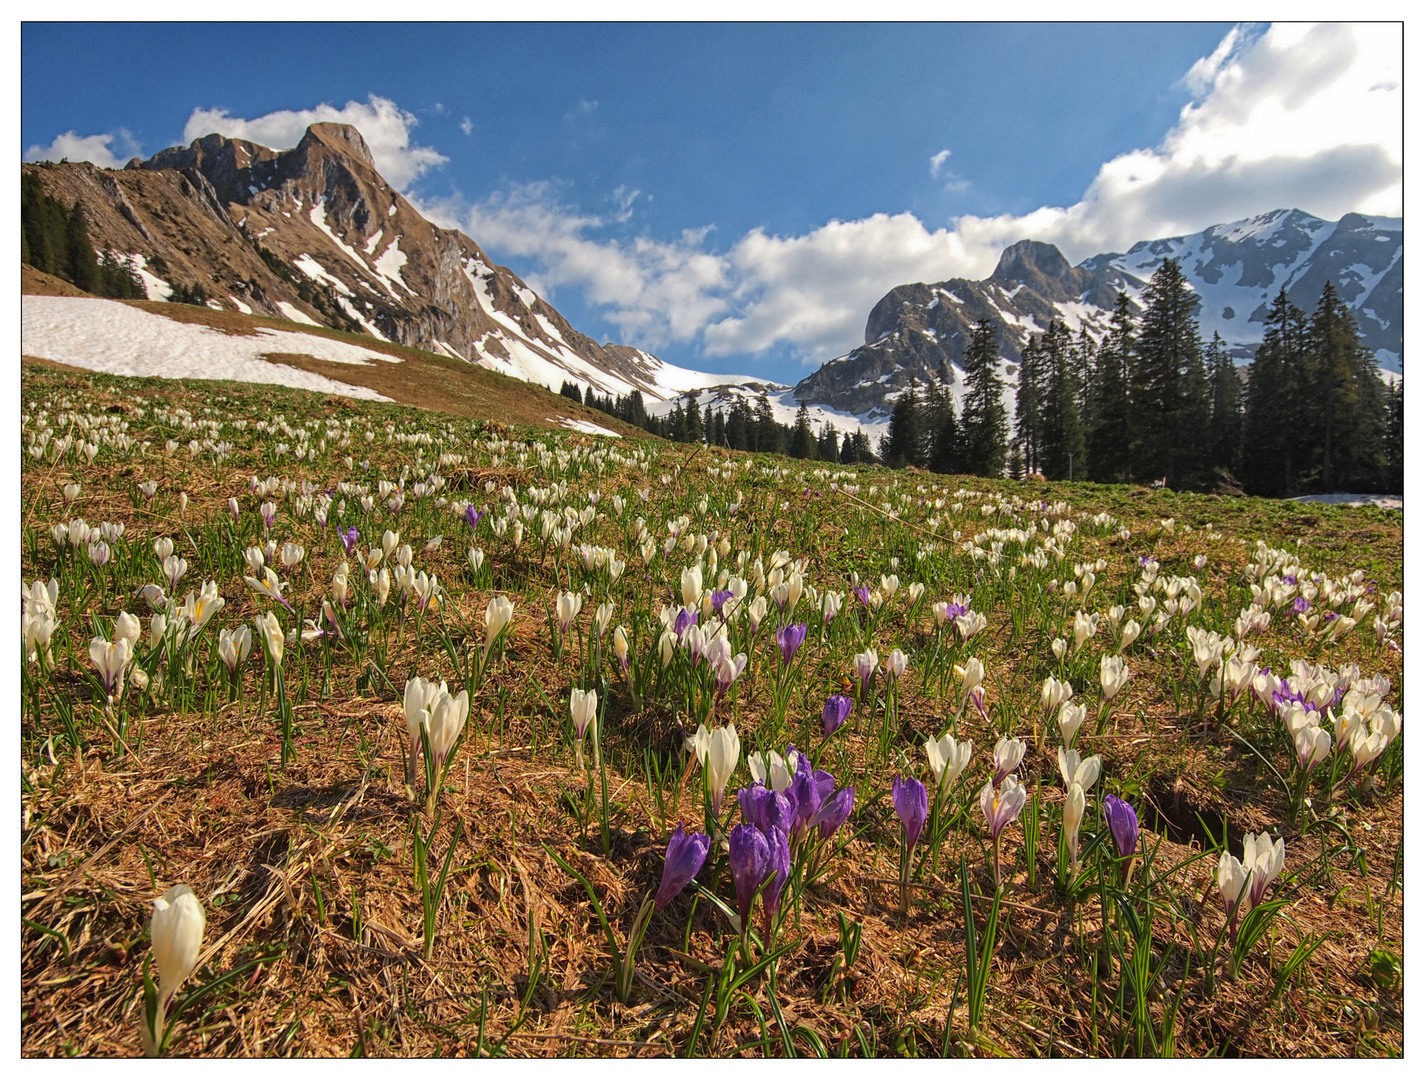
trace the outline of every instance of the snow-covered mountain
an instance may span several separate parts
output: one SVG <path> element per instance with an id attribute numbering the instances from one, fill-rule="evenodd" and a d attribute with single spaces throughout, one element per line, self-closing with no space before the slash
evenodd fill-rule
<path id="1" fill-rule="evenodd" d="M 1356 316 L 1364 341 L 1383 369 L 1400 373 L 1403 359 L 1403 219 L 1348 215 L 1332 223 L 1297 210 L 1278 210 L 1242 221 L 1214 226 L 1192 235 L 1140 242 L 1125 253 L 1101 253 L 1073 267 L 1053 245 L 1025 240 L 1007 248 L 989 279 L 903 285 L 892 290 L 870 311 L 863 345 L 828 362 L 797 385 L 787 397 L 853 414 L 866 425 L 884 423 L 894 402 L 914 378 L 922 386 L 947 372 L 953 394 L 963 394 L 962 362 L 970 330 L 985 317 L 997 327 L 1005 376 L 1013 383 L 1019 355 L 1031 335 L 1046 330 L 1053 319 L 1061 319 L 1076 334 L 1082 326 L 1097 340 L 1106 331 L 1117 293 L 1122 289 L 1136 302 L 1164 258 L 1175 258 L 1201 300 L 1198 316 L 1203 337 L 1219 332 L 1235 357 L 1249 360 L 1260 342 L 1270 302 L 1284 286 L 1292 302 L 1310 313 L 1329 279 Z"/>
<path id="2" fill-rule="evenodd" d="M 460 359 L 557 390 L 566 379 L 605 395 L 640 391 L 650 405 L 686 392 L 754 381 L 740 376 L 711 375 L 671 365 L 640 349 L 596 342 L 578 331 L 509 269 L 496 265 L 471 237 L 431 224 L 380 176 L 361 133 L 347 124 L 313 124 L 296 147 L 281 151 L 213 134 L 118 170 L 102 170 L 84 162 L 21 166 L 39 173 L 50 196 L 83 205 L 95 248 L 130 258 L 143 277 L 151 299 L 166 299 L 177 285 L 188 292 L 201 287 L 212 307 L 346 329 Z"/>

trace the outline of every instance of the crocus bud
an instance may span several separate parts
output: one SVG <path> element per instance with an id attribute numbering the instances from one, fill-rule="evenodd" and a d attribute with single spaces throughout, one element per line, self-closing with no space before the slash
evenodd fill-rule
<path id="1" fill-rule="evenodd" d="M 203 907 L 189 886 L 180 883 L 155 900 L 150 930 L 154 960 L 159 972 L 159 999 L 161 1008 L 168 1004 L 179 987 L 194 970 L 201 949 L 206 923 Z"/>
<path id="2" fill-rule="evenodd" d="M 927 756 L 932 772 L 939 782 L 939 790 L 945 792 L 967 765 L 973 752 L 973 742 L 967 739 L 963 742 L 958 742 L 948 733 L 939 740 L 927 739 L 925 746 Z"/>
<path id="3" fill-rule="evenodd" d="M 772 851 L 766 835 L 754 825 L 744 824 L 733 828 L 729 836 L 729 864 L 733 880 L 740 919 L 745 929 L 754 897 L 772 870 Z"/>
<path id="4" fill-rule="evenodd" d="M 1138 836 L 1138 824 L 1136 813 L 1128 803 L 1112 794 L 1103 799 L 1103 813 L 1120 857 L 1127 857 L 1135 852 Z"/>
<path id="5" fill-rule="evenodd" d="M 698 832 L 687 834 L 680 823 L 670 838 L 665 857 L 663 876 L 654 902 L 655 910 L 662 910 L 696 875 L 701 869 L 708 853 L 710 841 L 708 835 Z"/>
<path id="6" fill-rule="evenodd" d="M 994 749 L 994 754 L 996 765 L 996 773 L 993 782 L 997 785 L 1014 772 L 1022 760 L 1025 752 L 1025 743 L 1017 738 L 1001 737 L 997 742 Z"/>
<path id="7" fill-rule="evenodd" d="M 913 848 L 925 824 L 928 814 L 928 796 L 924 785 L 914 778 L 904 779 L 898 774 L 892 788 L 894 810 L 904 826 L 907 849 Z"/>
<path id="8" fill-rule="evenodd" d="M 823 725 L 824 735 L 828 737 L 841 727 L 845 722 L 853 706 L 852 698 L 842 695 L 833 695 L 827 699 L 823 711 Z"/>

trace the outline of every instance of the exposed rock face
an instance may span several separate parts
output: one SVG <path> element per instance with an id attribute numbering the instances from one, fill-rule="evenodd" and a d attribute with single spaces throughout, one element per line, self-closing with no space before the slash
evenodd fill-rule
<path id="1" fill-rule="evenodd" d="M 296 147 L 280 152 L 246 141 L 212 134 L 111 172 L 85 163 L 21 167 L 38 170 L 52 196 L 84 206 L 96 248 L 142 257 L 153 298 L 167 295 L 165 283 L 203 288 L 212 306 L 336 326 L 468 360 L 557 389 L 565 377 L 605 393 L 626 393 L 636 388 L 655 400 L 671 393 L 657 381 L 663 363 L 641 350 L 598 343 L 580 333 L 511 271 L 497 265 L 464 233 L 433 226 L 379 175 L 362 134 L 346 124 L 312 124 Z"/>
<path id="2" fill-rule="evenodd" d="M 1005 249 L 993 274 L 983 281 L 956 279 L 938 283 L 899 285 L 871 309 L 862 346 L 829 362 L 795 387 L 795 398 L 873 419 L 883 417 L 912 379 L 923 386 L 945 374 L 954 388 L 972 327 L 983 318 L 996 327 L 1002 358 L 1014 365 L 1029 338 L 1060 318 L 1074 333 L 1083 327 L 1097 340 L 1106 331 L 1118 292 L 1126 292 L 1135 303 L 1164 258 L 1175 258 L 1201 299 L 1198 316 L 1204 338 L 1219 332 L 1234 355 L 1249 359 L 1260 342 L 1266 311 L 1283 285 L 1293 302 L 1310 313 L 1330 279 L 1355 314 L 1364 340 L 1385 369 L 1401 370 L 1403 303 L 1403 230 L 1401 220 L 1349 214 L 1334 224 L 1296 210 L 1279 210 L 1243 221 L 1209 228 L 1198 234 L 1139 243 L 1125 253 L 1098 254 L 1073 267 L 1053 245 L 1025 240 Z"/>

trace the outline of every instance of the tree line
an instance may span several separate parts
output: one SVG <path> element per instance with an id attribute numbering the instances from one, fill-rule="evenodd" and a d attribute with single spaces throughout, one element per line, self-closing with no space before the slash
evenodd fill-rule
<path id="1" fill-rule="evenodd" d="M 21 262 L 69 282 L 84 291 L 100 297 L 145 299 L 147 295 L 144 285 L 131 266 L 106 252 L 101 256 L 97 254 L 89 237 L 86 219 L 78 200 L 70 208 L 46 193 L 36 171 L 22 175 Z"/>
<path id="2" fill-rule="evenodd" d="M 690 392 L 675 400 L 673 408 L 661 417 L 648 414 L 641 392 L 636 389 L 627 395 L 597 395 L 590 386 L 581 391 L 577 383 L 565 379 L 560 394 L 667 439 L 680 443 L 704 442 L 734 450 L 781 454 L 800 459 L 847 464 L 872 463 L 878 460 L 868 437 L 861 431 L 843 433 L 828 421 L 818 431 L 813 427 L 807 405 L 802 401 L 792 425 L 777 421 L 766 391 L 759 393 L 755 405 L 743 397 L 715 409 L 711 402 L 699 409 L 696 393 Z"/>
<path id="3" fill-rule="evenodd" d="M 1075 336 L 1060 320 L 1030 339 L 1020 358 L 1012 434 L 1007 430 L 996 368 L 998 355 L 993 324 L 981 321 L 967 350 L 965 406 L 957 419 L 947 372 L 923 391 L 913 383 L 895 404 L 880 456 L 888 466 L 916 465 L 933 471 L 1108 482 L 1157 482 L 1176 489 L 1221 489 L 1278 497 L 1331 490 L 1402 491 L 1404 380 L 1385 385 L 1347 307 L 1330 281 L 1310 317 L 1290 302 L 1283 287 L 1269 311 L 1262 343 L 1251 366 L 1241 372 L 1218 334 L 1203 343 L 1196 316 L 1199 300 L 1174 260 L 1165 260 L 1145 290 L 1141 317 L 1126 294 L 1119 295 L 1108 333 L 1098 343 L 1083 329 Z"/>

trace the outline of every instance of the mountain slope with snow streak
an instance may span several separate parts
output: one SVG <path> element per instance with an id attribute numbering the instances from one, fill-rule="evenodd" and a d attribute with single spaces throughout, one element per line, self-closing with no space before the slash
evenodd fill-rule
<path id="1" fill-rule="evenodd" d="M 638 392 L 656 402 L 688 390 L 740 380 L 735 376 L 709 376 L 676 368 L 641 350 L 598 342 L 580 333 L 511 271 L 495 264 L 470 237 L 430 223 L 380 176 L 361 133 L 346 124 L 312 124 L 295 148 L 281 151 L 213 134 L 115 171 L 83 163 L 29 165 L 53 197 L 83 205 L 95 247 L 127 257 L 143 275 L 151 300 L 168 296 L 174 284 L 203 289 L 213 307 L 343 329 L 465 361 L 556 390 L 567 380 L 604 396 Z"/>
<path id="2" fill-rule="evenodd" d="M 1174 258 L 1199 298 L 1198 321 L 1205 341 L 1217 332 L 1240 363 L 1250 359 L 1260 343 L 1267 309 L 1283 287 L 1291 301 L 1310 314 L 1329 280 L 1354 314 L 1365 344 L 1384 372 L 1401 373 L 1403 360 L 1403 219 L 1349 214 L 1333 224 L 1297 210 L 1278 210 L 1193 234 L 1138 243 L 1127 252 L 1096 255 L 1073 267 L 1053 245 L 1025 240 L 1006 249 L 991 277 L 980 282 L 963 279 L 897 286 L 878 302 L 869 315 L 862 345 L 826 363 L 794 388 L 791 397 L 856 415 L 863 425 L 885 422 L 895 401 L 914 380 L 924 386 L 946 374 L 952 394 L 963 385 L 962 361 L 971 330 L 983 318 L 995 327 L 1006 377 L 1013 381 L 1024 345 L 1058 318 L 1076 335 L 1082 327 L 1096 342 L 1107 332 L 1117 294 L 1125 291 L 1140 311 L 1143 292 L 1164 259 Z"/>

